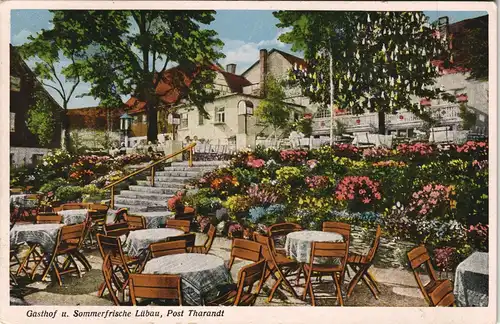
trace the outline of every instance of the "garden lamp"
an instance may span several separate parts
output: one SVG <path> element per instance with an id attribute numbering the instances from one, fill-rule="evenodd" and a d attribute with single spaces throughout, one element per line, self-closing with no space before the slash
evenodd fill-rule
<path id="1" fill-rule="evenodd" d="M 120 117 L 120 130 L 124 133 L 125 141 L 125 147 L 128 147 L 128 133 L 130 129 L 132 120 L 133 120 L 133 117 L 132 117 L 126 113 L 125 113 L 121 116 Z"/>

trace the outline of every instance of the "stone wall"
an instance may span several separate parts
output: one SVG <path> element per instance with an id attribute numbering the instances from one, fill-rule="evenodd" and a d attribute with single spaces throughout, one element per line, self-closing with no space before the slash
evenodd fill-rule
<path id="1" fill-rule="evenodd" d="M 374 266 L 382 267 L 407 268 L 407 258 L 406 253 L 413 248 L 417 246 L 417 244 L 405 241 L 397 240 L 391 238 L 385 237 L 383 231 L 379 247 L 374 260 Z M 371 247 L 375 236 L 375 228 L 371 229 L 364 229 L 358 226 L 352 226 L 351 235 L 350 251 L 357 253 L 366 254 Z"/>
<path id="2" fill-rule="evenodd" d="M 50 151 L 50 149 L 44 148 L 20 147 L 10 147 L 10 161 L 11 165 L 17 167 L 25 165 L 30 165 L 34 164 L 38 161 Z"/>

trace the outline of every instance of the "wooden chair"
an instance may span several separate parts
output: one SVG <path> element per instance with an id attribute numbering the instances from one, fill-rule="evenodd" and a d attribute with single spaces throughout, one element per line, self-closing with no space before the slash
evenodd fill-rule
<path id="1" fill-rule="evenodd" d="M 332 232 L 337 233 L 342 235 L 344 239 L 344 242 L 350 242 L 351 226 L 350 224 L 340 222 L 336 222 L 326 221 L 328 222 L 323 222 L 322 230 L 325 232 Z"/>
<path id="2" fill-rule="evenodd" d="M 196 238 L 196 234 L 194 233 L 188 233 L 190 234 L 186 234 L 175 236 L 169 237 L 167 238 L 167 242 L 181 241 L 185 241 L 186 243 L 186 251 L 188 252 L 192 252 L 193 246 L 194 248 Z"/>
<path id="3" fill-rule="evenodd" d="M 280 243 L 279 241 L 286 237 L 287 234 L 298 231 L 302 231 L 302 227 L 298 224 L 294 223 L 278 223 L 280 224 L 275 224 L 268 227 L 268 235 L 271 239 L 271 243 L 275 252 L 286 255 L 286 252 L 284 248 L 284 242 Z"/>
<path id="4" fill-rule="evenodd" d="M 94 246 L 94 240 L 97 233 L 104 233 L 104 227 L 106 220 L 107 212 L 109 208 L 107 205 L 99 204 L 89 204 L 89 210 L 88 212 L 91 223 L 90 224 L 90 229 L 88 233 L 86 239 L 90 240 L 90 246 Z"/>
<path id="5" fill-rule="evenodd" d="M 407 254 L 410 266 L 412 268 L 414 276 L 421 291 L 428 305 L 432 307 L 437 306 L 445 306 L 443 307 L 455 306 L 455 299 L 453 293 L 453 286 L 450 280 L 446 279 L 442 280 L 438 280 L 429 255 L 425 246 L 421 245 L 408 252 Z M 423 283 L 417 270 L 422 266 L 425 267 L 429 276 L 430 280 L 427 284 Z"/>
<path id="6" fill-rule="evenodd" d="M 280 286 L 291 293 L 295 298 L 299 298 L 297 294 L 287 278 L 291 273 L 300 269 L 300 265 L 295 261 L 281 254 L 274 252 L 271 247 L 270 238 L 266 236 L 256 233 L 254 233 L 253 237 L 255 241 L 262 245 L 262 255 L 265 259 L 267 264 L 267 269 L 264 281 L 265 283 L 271 274 L 275 281 L 275 283 L 272 288 L 268 297 L 268 302 L 272 301 L 275 292 Z M 274 275 L 277 271 L 278 276 Z"/>
<path id="7" fill-rule="evenodd" d="M 116 306 L 120 306 L 121 304 L 118 298 L 117 294 L 120 290 L 120 281 L 116 274 L 113 270 L 113 266 L 111 262 L 111 255 L 106 255 L 103 261 L 102 270 L 105 285 L 109 292 L 110 297 Z"/>
<path id="8" fill-rule="evenodd" d="M 84 266 L 87 271 L 91 271 L 91 265 L 85 257 L 79 250 L 81 247 L 85 233 L 85 223 L 63 226 L 60 231 L 60 241 L 54 252 L 53 269 L 59 284 L 62 285 L 62 280 L 61 276 L 65 274 L 77 272 L 80 278 L 81 276 L 81 272 L 76 261 L 77 259 Z M 63 262 L 59 262 L 58 257 L 64 256 Z M 33 279 L 36 271 L 34 271 L 32 279 Z M 69 266 L 73 264 L 73 268 Z"/>
<path id="9" fill-rule="evenodd" d="M 185 232 L 185 233 L 189 233 L 190 231 L 190 227 L 191 223 L 189 220 L 185 220 L 169 219 L 168 221 L 167 219 L 166 226 L 168 228 L 172 228 L 181 230 Z"/>
<path id="10" fill-rule="evenodd" d="M 233 239 L 232 244 L 230 259 L 228 266 L 229 271 L 231 269 L 235 259 L 237 258 L 249 261 L 257 262 L 262 259 L 262 251 L 261 253 L 262 245 L 259 243 L 243 239 Z"/>
<path id="11" fill-rule="evenodd" d="M 208 237 L 204 244 L 200 246 L 194 246 L 192 250 L 192 252 L 196 253 L 207 254 L 210 250 L 216 235 L 216 228 L 215 226 L 211 224 L 208 231 Z"/>
<path id="12" fill-rule="evenodd" d="M 104 224 L 104 232 L 106 236 L 108 236 L 119 237 L 123 235 L 127 236 L 128 235 L 130 231 L 128 223 L 124 222 L 118 222 L 120 223 Z"/>
<path id="13" fill-rule="evenodd" d="M 155 258 L 167 255 L 186 253 L 186 240 L 178 240 L 180 241 L 164 242 L 154 243 L 149 246 L 149 253 L 151 258 Z"/>
<path id="14" fill-rule="evenodd" d="M 48 213 L 44 214 L 40 214 L 36 216 L 35 221 L 36 224 L 60 224 L 62 221 L 62 216 L 55 214 L 51 213 Z"/>
<path id="15" fill-rule="evenodd" d="M 348 253 L 348 246 L 347 242 L 337 243 L 339 242 L 313 242 L 311 251 L 309 264 L 304 264 L 304 271 L 306 275 L 306 282 L 302 298 L 305 300 L 308 292 L 310 294 L 312 306 L 316 306 L 314 293 L 311 280 L 313 273 L 318 273 L 322 276 L 327 275 L 331 275 L 335 284 L 337 297 L 341 306 L 344 305 L 341 288 L 342 280 L 346 265 Z M 336 265 L 332 264 L 319 263 L 319 264 L 314 263 L 317 257 L 325 258 L 340 259 L 340 264 Z"/>
<path id="16" fill-rule="evenodd" d="M 176 275 L 142 274 L 131 274 L 129 282 L 130 292 L 130 298 L 133 306 L 138 306 L 137 298 L 157 300 L 165 301 L 165 300 L 177 302 L 180 307 L 182 305 L 181 282 L 181 277 Z"/>
<path id="17" fill-rule="evenodd" d="M 192 207 L 186 206 L 184 209 L 183 213 L 175 215 L 174 219 L 179 220 L 189 220 L 191 223 L 195 217 L 195 209 Z"/>
<path id="18" fill-rule="evenodd" d="M 103 259 L 109 254 L 112 265 L 113 271 L 119 279 L 118 285 L 119 291 L 123 291 L 125 289 L 128 282 L 129 275 L 134 271 L 138 269 L 141 265 L 139 258 L 131 257 L 124 254 L 119 237 L 102 235 L 103 234 L 97 234 L 96 238 L 98 243 L 100 253 Z M 106 289 L 106 285 L 104 281 L 101 285 L 98 292 L 98 296 L 101 297 Z M 120 274 L 121 278 L 117 275 Z"/>
<path id="19" fill-rule="evenodd" d="M 67 210 L 84 209 L 88 209 L 88 204 L 76 203 L 66 203 L 59 206 L 63 209 L 61 210 Z"/>
<path id="20" fill-rule="evenodd" d="M 131 215 L 127 214 L 125 217 L 125 219 L 128 225 L 128 227 L 131 231 L 134 230 L 146 229 L 146 222 L 144 217 L 136 215 Z"/>
<path id="21" fill-rule="evenodd" d="M 238 286 L 225 292 L 220 296 L 211 301 L 207 302 L 206 305 L 211 306 L 219 305 L 228 306 L 250 306 L 254 305 L 263 285 L 266 271 L 266 260 L 263 259 L 255 263 L 242 267 L 238 274 Z M 252 289 L 256 283 L 258 285 L 253 293 Z"/>
<path id="22" fill-rule="evenodd" d="M 347 295 L 348 299 L 361 278 L 368 287 L 376 299 L 378 299 L 377 291 L 380 294 L 380 290 L 378 284 L 374 278 L 368 270 L 372 265 L 374 257 L 378 249 L 380 243 L 381 233 L 381 228 L 378 224 L 376 231 L 375 238 L 372 246 L 367 254 L 363 255 L 349 252 L 348 256 L 347 265 L 357 272 L 356 273 L 349 284 Z"/>

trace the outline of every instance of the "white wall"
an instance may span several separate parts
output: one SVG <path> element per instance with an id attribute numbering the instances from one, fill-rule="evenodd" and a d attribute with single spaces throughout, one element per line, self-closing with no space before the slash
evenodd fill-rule
<path id="1" fill-rule="evenodd" d="M 33 162 L 33 156 L 38 155 L 45 156 L 51 150 L 46 148 L 40 148 L 18 147 L 10 147 L 10 162 L 16 167 L 24 165 L 31 165 Z"/>

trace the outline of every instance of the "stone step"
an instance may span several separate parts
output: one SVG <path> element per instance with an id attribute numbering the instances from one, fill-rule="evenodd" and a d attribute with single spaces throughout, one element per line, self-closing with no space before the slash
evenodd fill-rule
<path id="1" fill-rule="evenodd" d="M 130 191 L 132 191 L 144 193 L 163 194 L 175 194 L 178 190 L 174 188 L 168 188 L 144 186 L 136 185 L 132 185 L 128 187 Z"/>
<path id="2" fill-rule="evenodd" d="M 201 174 L 201 172 L 191 171 L 180 171 L 165 169 L 165 171 L 158 171 L 154 174 L 157 176 L 179 177 L 188 177 L 190 178 L 195 177 Z"/>
<path id="3" fill-rule="evenodd" d="M 147 206 L 135 205 L 130 205 L 118 203 L 115 202 L 114 209 L 125 208 L 132 212 L 137 211 L 147 212 L 148 211 L 148 207 Z"/>
<path id="4" fill-rule="evenodd" d="M 162 169 L 165 171 L 187 171 L 200 173 L 202 172 L 206 172 L 214 169 L 217 167 L 209 167 L 211 166 L 203 167 L 197 167 L 179 166 L 168 166 Z"/>
<path id="5" fill-rule="evenodd" d="M 226 165 L 230 162 L 228 161 L 194 161 L 193 163 L 193 167 L 203 166 L 203 167 L 207 166 L 211 166 L 215 167 L 223 165 Z M 188 161 L 183 161 L 181 162 L 172 162 L 171 165 L 174 166 L 187 166 L 189 165 Z"/>
<path id="6" fill-rule="evenodd" d="M 192 179 L 191 177 L 182 177 L 164 176 L 155 176 L 155 184 L 157 181 L 162 182 L 168 182 L 181 183 L 185 183 Z M 152 178 L 149 176 L 147 176 L 147 179 L 148 181 Z"/>
<path id="7" fill-rule="evenodd" d="M 173 193 L 167 194 L 159 194 L 148 192 L 135 191 L 127 190 L 122 190 L 119 195 L 119 196 L 124 197 L 138 199 L 144 199 L 163 200 L 167 200 L 174 195 Z"/>
<path id="8" fill-rule="evenodd" d="M 148 207 L 155 206 L 167 206 L 167 200 L 163 200 L 163 199 L 159 200 L 140 198 L 131 198 L 119 195 L 115 197 L 115 204 L 134 205 L 140 205 Z"/>
<path id="9" fill-rule="evenodd" d="M 182 182 L 166 181 L 156 181 L 155 179 L 155 187 L 164 188 L 171 188 L 175 190 L 179 190 L 184 188 L 186 184 L 187 183 Z M 137 185 L 151 188 L 149 180 L 137 180 Z"/>

